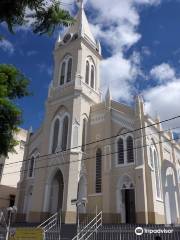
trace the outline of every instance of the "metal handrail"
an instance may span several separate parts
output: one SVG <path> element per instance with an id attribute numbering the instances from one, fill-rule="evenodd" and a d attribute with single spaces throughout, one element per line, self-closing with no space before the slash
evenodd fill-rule
<path id="1" fill-rule="evenodd" d="M 78 240 L 87 239 L 96 231 L 97 231 L 100 226 L 102 226 L 102 211 L 96 215 L 81 231 L 77 233 L 77 235 L 71 240 Z M 95 226 L 94 232 L 93 230 L 90 234 L 90 235 L 85 238 L 84 238 L 94 226 Z M 92 227 L 91 225 L 92 223 Z M 85 230 L 85 234 L 84 232 Z"/>
<path id="2" fill-rule="evenodd" d="M 93 219 L 87 224 L 83 230 L 85 230 L 94 220 L 98 218 L 99 215 L 102 215 L 102 212 L 101 212 L 95 216 L 94 219 Z M 80 232 L 81 232 L 81 231 L 80 230 Z"/>
<path id="3" fill-rule="evenodd" d="M 38 228 L 42 228 L 40 227 L 44 228 L 43 225 L 44 225 L 52 219 L 58 215 L 58 213 L 56 213 L 53 215 L 45 221 L 38 226 L 36 227 Z M 48 225 L 48 224 L 47 223 L 47 225 Z"/>

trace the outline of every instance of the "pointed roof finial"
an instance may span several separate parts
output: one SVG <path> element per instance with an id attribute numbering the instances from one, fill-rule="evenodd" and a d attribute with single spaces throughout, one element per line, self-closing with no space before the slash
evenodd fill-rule
<path id="1" fill-rule="evenodd" d="M 84 7 L 84 1 L 82 0 L 77 0 L 77 2 L 79 6 L 80 9 L 83 9 Z"/>
<path id="2" fill-rule="evenodd" d="M 108 86 L 108 87 L 105 98 L 106 98 L 106 100 L 110 101 L 111 99 L 111 95 L 110 86 Z"/>
<path id="3" fill-rule="evenodd" d="M 111 93 L 109 85 L 108 87 L 105 98 L 105 104 L 108 109 L 112 108 L 111 107 L 111 101 L 112 97 L 111 99 Z"/>

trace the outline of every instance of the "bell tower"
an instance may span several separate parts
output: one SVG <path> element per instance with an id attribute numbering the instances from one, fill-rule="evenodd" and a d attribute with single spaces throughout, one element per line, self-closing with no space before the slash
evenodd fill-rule
<path id="1" fill-rule="evenodd" d="M 84 98 L 85 98 L 92 104 L 100 102 L 101 95 L 100 94 L 99 64 L 101 59 L 101 47 L 99 41 L 96 41 L 92 33 L 84 10 L 83 1 L 81 0 L 77 2 L 79 2 L 79 10 L 75 18 L 74 23 L 67 30 L 61 38 L 59 35 L 55 45 L 54 54 L 54 61 L 55 65 L 54 72 L 54 77 L 49 90 L 49 99 L 58 98 L 64 97 L 70 94 L 80 92 Z"/>
<path id="2" fill-rule="evenodd" d="M 101 99 L 100 87 L 99 68 L 101 58 L 101 48 L 100 43 L 96 41 L 92 33 L 84 10 L 83 1 L 79 1 L 79 9 L 77 14 L 73 23 L 62 36 L 59 35 L 55 45 L 54 54 L 54 76 L 49 89 L 48 98 L 46 104 L 46 112 L 45 129 L 51 128 L 49 136 L 48 132 L 44 139 L 50 138 L 49 153 L 52 153 L 52 147 L 53 145 L 53 153 L 58 153 L 58 150 L 63 150 L 63 155 L 57 154 L 57 159 L 53 161 L 59 162 L 59 168 L 63 176 L 64 188 L 62 210 L 64 212 L 65 222 L 73 222 L 76 218 L 76 206 L 71 205 L 71 200 L 77 198 L 78 194 L 78 187 L 83 170 L 82 161 L 81 161 L 85 152 L 85 146 L 87 138 L 88 125 L 91 105 L 100 103 Z M 61 120 L 63 116 L 67 116 L 68 120 L 66 125 L 61 125 Z M 48 201 L 44 205 L 44 211 L 47 212 L 48 206 Z M 65 137 L 65 145 L 62 144 L 61 135 Z M 60 126 L 62 126 L 60 131 L 56 130 Z M 46 194 L 48 197 L 48 189 Z"/>

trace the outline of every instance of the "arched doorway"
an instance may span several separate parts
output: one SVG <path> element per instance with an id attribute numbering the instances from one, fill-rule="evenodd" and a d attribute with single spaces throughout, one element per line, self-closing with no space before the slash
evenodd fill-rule
<path id="1" fill-rule="evenodd" d="M 78 200 L 87 199 L 87 180 L 85 176 L 81 176 L 80 181 L 79 179 L 78 190 Z M 81 205 L 79 208 L 79 213 L 86 213 L 86 207 L 85 205 Z"/>
<path id="2" fill-rule="evenodd" d="M 162 171 L 163 187 L 164 198 L 165 206 L 166 223 L 169 224 L 177 223 L 179 216 L 179 194 L 177 178 L 177 174 L 175 169 L 171 162 L 165 161 Z"/>
<path id="3" fill-rule="evenodd" d="M 57 212 L 62 209 L 63 203 L 63 198 L 64 184 L 62 172 L 59 170 L 58 169 L 51 181 L 50 190 L 50 196 L 49 207 L 49 211 L 52 215 L 53 214 Z"/>
<path id="4" fill-rule="evenodd" d="M 118 203 L 117 209 L 118 207 L 120 214 L 121 212 L 121 222 L 126 224 L 135 223 L 136 221 L 135 201 L 135 190 L 134 185 L 130 177 L 126 175 L 119 179 L 117 194 L 117 205 Z"/>

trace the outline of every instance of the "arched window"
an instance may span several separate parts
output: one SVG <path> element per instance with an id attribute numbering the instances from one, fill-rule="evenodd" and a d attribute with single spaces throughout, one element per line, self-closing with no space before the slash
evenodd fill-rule
<path id="1" fill-rule="evenodd" d="M 68 130 L 69 120 L 67 115 L 64 119 L 63 123 L 62 136 L 62 145 L 61 146 L 63 151 L 65 151 L 67 148 L 68 132 Z"/>
<path id="2" fill-rule="evenodd" d="M 72 77 L 72 59 L 71 57 L 68 61 L 67 75 L 67 82 L 70 82 Z"/>
<path id="3" fill-rule="evenodd" d="M 89 61 L 86 61 L 86 77 L 85 81 L 88 85 L 89 83 L 89 74 L 90 68 Z"/>
<path id="4" fill-rule="evenodd" d="M 102 153 L 101 149 L 98 149 L 96 152 L 96 193 L 101 193 L 102 177 Z"/>
<path id="5" fill-rule="evenodd" d="M 134 162 L 134 147 L 133 140 L 132 136 L 128 136 L 126 141 L 127 151 L 127 163 L 131 163 Z"/>
<path id="6" fill-rule="evenodd" d="M 33 155 L 31 159 L 30 158 L 29 168 L 28 177 L 30 177 L 30 178 L 34 176 L 34 166 L 35 160 Z"/>
<path id="7" fill-rule="evenodd" d="M 53 133 L 52 149 L 52 151 L 53 155 L 54 154 L 56 150 L 58 145 L 59 131 L 60 124 L 59 119 L 56 119 L 54 126 Z"/>
<path id="8" fill-rule="evenodd" d="M 154 166 L 155 174 L 156 188 L 156 192 L 157 198 L 161 198 L 161 180 L 160 167 L 159 160 L 156 150 L 154 150 Z"/>
<path id="9" fill-rule="evenodd" d="M 178 181 L 180 184 L 180 169 L 178 169 Z"/>
<path id="10" fill-rule="evenodd" d="M 63 62 L 61 69 L 60 83 L 60 85 L 63 85 L 65 82 L 65 78 L 66 66 L 66 62 Z"/>
<path id="11" fill-rule="evenodd" d="M 150 148 L 150 165 L 152 169 L 154 168 L 154 164 L 153 151 L 151 147 Z"/>
<path id="12" fill-rule="evenodd" d="M 95 70 L 93 64 L 91 67 L 91 87 L 94 88 L 95 76 Z"/>
<path id="13" fill-rule="evenodd" d="M 82 146 L 81 149 L 83 153 L 85 151 L 86 139 L 86 133 L 87 125 L 87 121 L 84 117 L 83 121 L 83 125 L 82 136 Z"/>
<path id="14" fill-rule="evenodd" d="M 118 155 L 118 164 L 124 164 L 124 142 L 122 138 L 119 138 L 118 143 L 117 141 Z"/>

